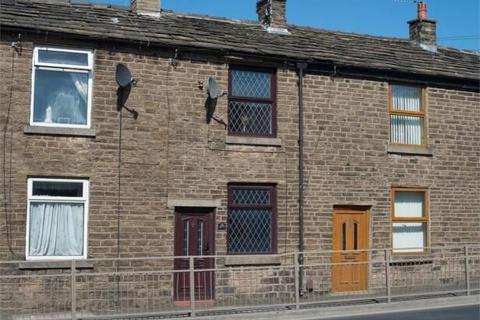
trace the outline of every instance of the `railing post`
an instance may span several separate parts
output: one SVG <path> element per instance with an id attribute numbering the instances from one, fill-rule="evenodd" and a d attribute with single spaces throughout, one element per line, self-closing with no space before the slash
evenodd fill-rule
<path id="1" fill-rule="evenodd" d="M 294 255 L 294 272 L 295 292 L 295 309 L 299 310 L 300 308 L 300 284 L 299 275 L 300 271 L 299 264 L 299 257 L 298 253 L 295 252 Z"/>
<path id="2" fill-rule="evenodd" d="M 465 252 L 465 278 L 467 295 L 470 295 L 470 283 L 469 264 L 469 256 L 468 247 L 466 244 L 464 248 Z"/>
<path id="3" fill-rule="evenodd" d="M 189 260 L 189 275 L 190 295 L 190 302 L 191 316 L 194 317 L 196 316 L 195 305 L 195 282 L 194 275 L 195 277 L 194 270 L 194 257 L 190 255 Z"/>
<path id="4" fill-rule="evenodd" d="M 71 318 L 72 320 L 76 320 L 77 319 L 76 312 L 76 261 L 72 258 L 71 265 Z"/>
<path id="5" fill-rule="evenodd" d="M 387 301 L 389 304 L 391 301 L 391 294 L 390 275 L 390 253 L 389 249 L 385 249 L 384 252 L 385 252 L 384 256 L 385 262 L 385 278 Z"/>

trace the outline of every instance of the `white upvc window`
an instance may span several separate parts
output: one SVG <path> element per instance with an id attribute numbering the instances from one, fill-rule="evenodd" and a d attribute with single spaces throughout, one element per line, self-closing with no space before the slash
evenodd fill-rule
<path id="1" fill-rule="evenodd" d="M 90 128 L 91 121 L 92 87 L 93 54 L 92 50 L 77 50 L 46 47 L 35 47 L 33 57 L 30 125 L 39 126 L 79 128 Z"/>
<path id="2" fill-rule="evenodd" d="M 28 193 L 26 237 L 26 260 L 41 260 L 82 259 L 87 258 L 87 237 L 89 194 L 89 181 L 82 179 L 63 179 L 29 178 L 28 183 Z"/>

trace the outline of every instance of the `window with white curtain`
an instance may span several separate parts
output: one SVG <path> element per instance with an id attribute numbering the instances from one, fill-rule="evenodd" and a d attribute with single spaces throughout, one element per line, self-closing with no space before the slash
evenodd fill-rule
<path id="1" fill-rule="evenodd" d="M 390 101 L 389 105 L 390 121 L 390 144 L 409 145 L 426 145 L 425 128 L 425 109 L 423 96 L 424 94 L 424 89 L 419 87 L 396 85 L 390 85 Z"/>
<path id="2" fill-rule="evenodd" d="M 92 79 L 93 51 L 85 50 L 76 50 L 41 47 L 34 48 L 33 63 L 31 108 L 30 125 L 65 127 L 90 128 Z"/>
<path id="3" fill-rule="evenodd" d="M 402 189 L 396 188 L 392 190 L 392 240 L 393 252 L 399 253 L 424 252 L 427 246 L 428 218 L 427 191 L 420 189 Z"/>
<path id="4" fill-rule="evenodd" d="M 30 178 L 28 182 L 27 232 L 26 239 L 26 256 L 28 260 L 43 259 L 75 259 L 87 257 L 87 231 L 89 188 L 88 180 L 53 179 L 37 178 Z"/>

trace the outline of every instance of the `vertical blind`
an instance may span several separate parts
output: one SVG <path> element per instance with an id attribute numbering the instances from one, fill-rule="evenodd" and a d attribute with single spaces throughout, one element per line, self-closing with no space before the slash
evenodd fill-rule
<path id="1" fill-rule="evenodd" d="M 423 130 L 424 122 L 423 117 L 414 115 L 391 114 L 391 142 L 395 144 L 408 144 L 419 145 L 423 143 Z M 423 112 L 421 93 L 421 88 L 413 87 L 409 87 L 394 85 L 392 88 L 392 110 L 400 112 L 414 112 L 419 113 Z"/>

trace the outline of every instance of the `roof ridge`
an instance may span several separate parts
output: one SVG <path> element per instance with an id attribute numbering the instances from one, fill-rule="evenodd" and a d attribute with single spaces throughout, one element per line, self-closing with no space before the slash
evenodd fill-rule
<path id="1" fill-rule="evenodd" d="M 335 30 L 317 27 L 293 24 L 288 24 L 286 28 L 290 27 L 315 32 L 326 33 L 334 35 L 342 35 L 359 38 L 374 39 L 384 41 L 392 41 L 402 43 L 408 43 L 411 41 L 407 38 L 398 37 L 366 34 L 340 30 Z M 116 9 L 126 11 L 136 15 L 136 13 L 130 10 L 130 7 L 117 5 L 97 3 L 88 3 L 89 0 L 12 0 L 15 2 L 19 2 L 34 3 L 62 5 L 63 4 L 69 7 L 75 7 L 86 8 L 90 7 L 96 9 Z M 239 24 L 255 26 L 262 26 L 257 20 L 242 19 L 238 19 L 185 12 L 180 12 L 162 8 L 161 13 L 170 16 L 221 22 L 232 24 Z M 466 54 L 478 56 L 480 53 L 474 50 L 437 45 L 438 48 Z M 157 17 L 153 17 L 154 19 L 158 19 Z"/>
<path id="2" fill-rule="evenodd" d="M 145 42 L 147 46 L 154 43 L 164 46 L 193 47 L 211 50 L 219 50 L 286 58 L 301 59 L 307 58 L 319 61 L 333 61 L 339 65 L 357 66 L 388 71 L 397 71 L 438 76 L 478 80 L 478 53 L 466 50 L 440 47 L 437 53 L 427 52 L 407 39 L 346 32 L 289 24 L 290 35 L 279 35 L 266 32 L 260 23 L 256 21 L 224 18 L 163 10 L 159 18 L 138 14 L 126 7 L 112 7 L 64 2 L 59 4 L 58 0 L 0 0 L 2 7 L 0 11 L 0 24 L 5 30 L 19 28 L 64 34 L 95 39 L 106 39 L 113 41 Z"/>

